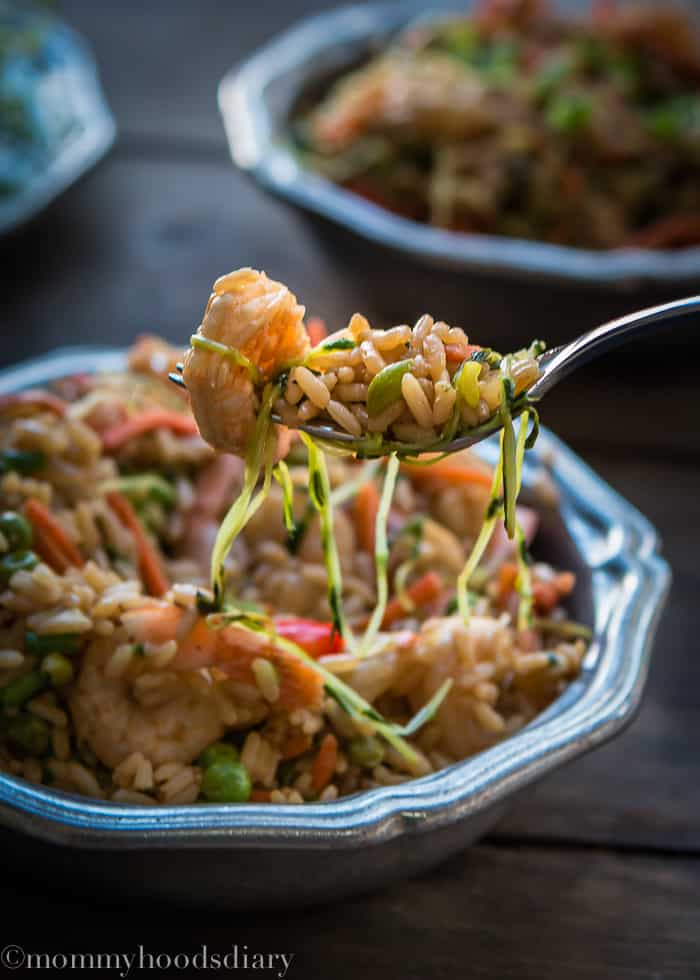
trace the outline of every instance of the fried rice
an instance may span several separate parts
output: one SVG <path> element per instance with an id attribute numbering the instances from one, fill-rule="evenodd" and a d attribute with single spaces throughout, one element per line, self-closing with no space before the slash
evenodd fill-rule
<path id="1" fill-rule="evenodd" d="M 210 801 L 288 803 L 323 801 L 424 775 L 469 756 L 520 730 L 577 676 L 586 647 L 583 631 L 568 623 L 565 604 L 574 587 L 573 574 L 536 561 L 530 564 L 534 617 L 525 629 L 518 622 L 518 558 L 500 523 L 469 585 L 470 618 L 455 609 L 455 581 L 478 537 L 490 497 L 492 469 L 468 451 L 430 467 L 402 463 L 387 518 L 388 594 L 375 645 L 360 655 L 335 630 L 319 515 L 310 503 L 309 450 L 296 440 L 287 458 L 294 532 L 290 533 L 289 488 L 273 482 L 223 562 L 224 590 L 237 598 L 235 616 L 216 607 L 209 577 L 211 551 L 220 523 L 244 484 L 243 460 L 215 452 L 199 435 L 186 398 L 165 380 L 180 354 L 154 338 L 143 338 L 131 352 L 129 368 L 122 375 L 66 377 L 50 391 L 27 392 L 0 399 L 0 706 L 0 768 L 37 784 L 118 803 L 187 804 Z M 334 538 L 342 576 L 342 603 L 349 630 L 362 632 L 378 605 L 375 536 L 382 465 L 345 457 L 327 460 Z M 289 409 L 318 404 L 318 387 L 297 371 L 292 378 L 303 394 Z M 377 357 L 386 358 L 408 327 L 369 337 Z M 537 512 L 518 507 L 528 551 L 537 531 Z M 335 385 L 362 386 L 364 377 L 343 373 L 339 365 Z M 261 621 L 274 623 L 274 631 L 256 630 Z"/>

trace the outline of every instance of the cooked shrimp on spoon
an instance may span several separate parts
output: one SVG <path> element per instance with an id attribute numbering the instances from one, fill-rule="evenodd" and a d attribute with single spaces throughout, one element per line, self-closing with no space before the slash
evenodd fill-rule
<path id="1" fill-rule="evenodd" d="M 604 324 L 563 346 L 547 350 L 541 341 L 505 357 L 490 348 L 471 343 L 464 331 L 424 314 L 413 326 L 402 324 L 386 330 L 373 329 L 365 317 L 355 313 L 347 326 L 312 347 L 303 317 L 305 311 L 287 287 L 254 270 L 244 268 L 217 279 L 198 331 L 192 338 L 181 373 L 171 374 L 172 380 L 187 387 L 202 436 L 217 449 L 245 456 L 267 393 L 269 417 L 276 424 L 303 431 L 324 446 L 370 458 L 396 453 L 403 456 L 460 451 L 498 430 L 535 403 L 577 367 L 664 320 L 700 310 L 700 297 L 692 297 L 650 308 Z M 276 454 L 282 456 L 288 441 L 278 427 Z"/>

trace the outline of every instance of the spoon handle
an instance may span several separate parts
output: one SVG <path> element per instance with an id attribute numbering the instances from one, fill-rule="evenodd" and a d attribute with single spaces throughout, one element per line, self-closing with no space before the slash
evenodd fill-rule
<path id="1" fill-rule="evenodd" d="M 700 315 L 700 294 L 645 309 L 605 323 L 582 335 L 568 344 L 547 351 L 538 359 L 542 373 L 539 379 L 528 392 L 529 400 L 538 401 L 572 371 L 596 357 L 609 351 L 626 341 L 640 336 L 661 322 L 669 321 L 677 317 L 691 314 Z"/>

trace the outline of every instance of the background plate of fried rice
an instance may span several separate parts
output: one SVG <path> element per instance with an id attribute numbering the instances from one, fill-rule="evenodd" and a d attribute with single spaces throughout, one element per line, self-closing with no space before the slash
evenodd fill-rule
<path id="1" fill-rule="evenodd" d="M 296 905 L 360 892 L 424 870 L 472 842 L 497 820 L 509 798 L 541 776 L 612 737 L 630 721 L 640 701 L 646 677 L 653 637 L 670 583 L 670 568 L 659 555 L 655 528 L 546 429 L 525 468 L 524 485 L 531 501 L 541 468 L 546 467 L 559 493 L 559 509 L 543 510 L 541 538 L 542 557 L 575 569 L 579 582 L 572 613 L 593 626 L 594 635 L 580 675 L 553 704 L 520 732 L 471 758 L 423 778 L 346 797 L 331 803 L 272 807 L 260 804 L 150 807 L 94 801 L 0 774 L 0 819 L 6 854 L 18 861 L 40 862 L 44 872 L 81 878 L 82 887 L 102 891 L 146 893 L 184 900 L 246 905 Z M 0 396 L 76 373 L 112 372 L 126 367 L 125 351 L 76 348 L 60 350 L 0 373 Z M 76 860 L 76 848 L 100 851 L 91 860 Z M 489 461 L 494 460 L 496 447 L 483 443 L 480 450 Z"/>
<path id="2" fill-rule="evenodd" d="M 279 35 L 226 74 L 219 85 L 219 103 L 234 163 L 269 191 L 316 218 L 344 228 L 361 237 L 432 266 L 546 280 L 566 280 L 595 285 L 626 288 L 638 284 L 660 284 L 695 279 L 700 273 L 700 246 L 665 251 L 637 248 L 602 251 L 496 235 L 458 233 L 417 222 L 395 214 L 305 168 L 292 148 L 291 118 L 301 97 L 382 50 L 388 41 L 419 19 L 420 23 L 451 13 L 469 11 L 471 5 L 463 0 L 441 0 L 431 9 L 412 0 L 397 3 L 349 6 L 313 15 Z M 559 2 L 563 10 L 580 8 L 580 2 Z"/>

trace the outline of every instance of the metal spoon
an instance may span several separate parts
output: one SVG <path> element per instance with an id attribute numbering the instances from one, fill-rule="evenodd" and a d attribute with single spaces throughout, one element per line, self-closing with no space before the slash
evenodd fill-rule
<path id="1" fill-rule="evenodd" d="M 650 328 L 684 315 L 700 314 L 700 294 L 641 310 L 605 323 L 581 335 L 570 343 L 546 350 L 536 359 L 540 369 L 540 376 L 527 392 L 527 403 L 537 403 L 557 384 L 576 369 L 594 358 L 610 351 L 621 344 L 644 334 Z M 487 422 L 477 428 L 458 436 L 445 447 L 441 445 L 440 452 L 455 452 L 469 447 L 489 436 L 501 428 L 500 414 L 496 412 Z M 349 450 L 359 441 L 356 437 L 329 423 L 308 423 L 297 427 L 315 439 L 346 444 Z M 181 374 L 182 365 L 177 364 L 178 373 L 171 373 L 168 378 L 181 387 L 185 387 Z M 273 413 L 271 417 L 274 422 L 281 423 L 281 419 Z"/>

